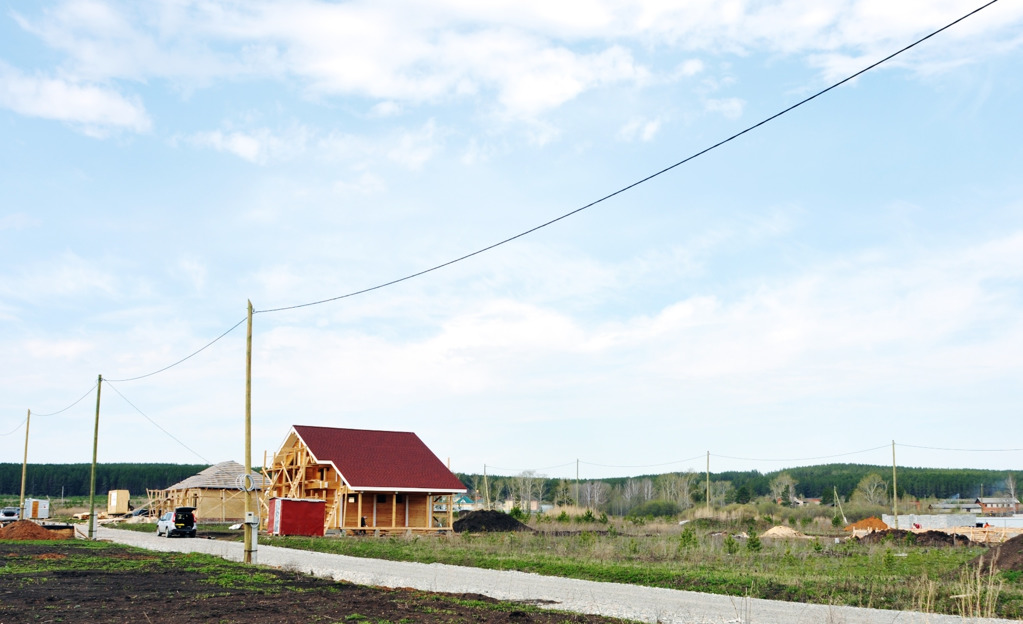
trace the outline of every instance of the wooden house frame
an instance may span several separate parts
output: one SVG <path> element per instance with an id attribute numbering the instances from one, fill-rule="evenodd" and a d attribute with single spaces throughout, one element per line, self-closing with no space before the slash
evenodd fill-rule
<path id="1" fill-rule="evenodd" d="M 359 534 L 450 532 L 453 524 L 454 496 L 466 492 L 466 488 L 414 433 L 319 427 L 294 425 L 269 463 L 264 466 L 265 487 L 262 507 L 266 508 L 270 497 L 325 500 L 324 533 Z"/>
<path id="2" fill-rule="evenodd" d="M 224 522 L 244 520 L 245 493 L 240 487 L 240 480 L 245 471 L 242 465 L 233 461 L 226 461 L 214 465 L 180 482 L 162 490 L 147 489 L 148 505 L 152 514 L 158 516 L 177 507 L 194 507 L 201 522 Z M 262 475 L 253 471 L 252 478 L 257 490 L 262 486 Z"/>

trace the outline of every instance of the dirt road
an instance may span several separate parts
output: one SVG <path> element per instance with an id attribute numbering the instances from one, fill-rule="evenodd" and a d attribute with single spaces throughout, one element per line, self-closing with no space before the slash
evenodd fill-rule
<path id="1" fill-rule="evenodd" d="M 384 561 L 264 546 L 259 546 L 257 558 L 259 564 L 365 585 L 385 587 L 406 587 L 427 591 L 451 593 L 476 593 L 502 600 L 519 601 L 573 612 L 668 624 L 962 624 L 968 620 L 953 616 L 836 606 L 816 605 L 723 596 L 657 588 L 549 577 L 520 572 L 488 570 L 447 565 Z M 242 543 L 210 540 L 157 538 L 154 534 L 99 528 L 97 538 L 159 551 L 200 552 L 240 561 L 242 557 Z M 992 624 L 1011 620 L 969 619 L 970 624 Z"/>

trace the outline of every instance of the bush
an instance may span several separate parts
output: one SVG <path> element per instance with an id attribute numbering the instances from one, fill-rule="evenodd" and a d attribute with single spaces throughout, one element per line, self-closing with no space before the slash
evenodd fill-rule
<path id="1" fill-rule="evenodd" d="M 674 502 L 661 500 L 654 500 L 643 503 L 632 509 L 629 513 L 629 517 L 643 517 L 647 518 L 670 517 L 678 515 L 682 509 Z"/>
<path id="2" fill-rule="evenodd" d="M 748 552 L 755 553 L 762 551 L 762 543 L 759 537 L 755 531 L 749 531 L 748 538 L 746 544 L 746 548 Z"/>
<path id="3" fill-rule="evenodd" d="M 578 523 L 593 523 L 597 521 L 591 509 L 587 509 L 584 514 L 576 517 L 575 520 Z"/>
<path id="4" fill-rule="evenodd" d="M 736 554 L 739 549 L 739 543 L 735 540 L 731 534 L 727 534 L 725 538 L 723 543 L 725 550 L 728 554 Z"/>
<path id="5" fill-rule="evenodd" d="M 564 524 L 570 522 L 571 519 L 566 511 L 562 510 L 561 512 L 555 519 L 556 522 Z"/>
<path id="6" fill-rule="evenodd" d="M 508 514 L 517 520 L 521 521 L 525 521 L 527 517 L 525 513 L 521 508 L 517 506 L 513 506 L 511 510 L 510 510 Z"/>

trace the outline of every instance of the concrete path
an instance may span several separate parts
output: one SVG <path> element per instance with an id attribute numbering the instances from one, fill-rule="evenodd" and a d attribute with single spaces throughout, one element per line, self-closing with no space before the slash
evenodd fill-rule
<path id="1" fill-rule="evenodd" d="M 259 545 L 257 560 L 259 564 L 357 584 L 392 588 L 407 587 L 426 591 L 450 593 L 478 593 L 502 600 L 525 602 L 558 610 L 601 615 L 645 622 L 669 624 L 855 624 L 991 624 L 1011 620 L 969 619 L 953 616 L 836 606 L 815 605 L 733 597 L 674 590 L 550 577 L 528 573 L 471 568 L 441 564 L 426 564 L 359 558 Z M 180 538 L 159 538 L 152 534 L 98 527 L 97 538 L 158 551 L 171 552 L 201 552 L 236 561 L 242 561 L 243 545 L 238 542 Z"/>

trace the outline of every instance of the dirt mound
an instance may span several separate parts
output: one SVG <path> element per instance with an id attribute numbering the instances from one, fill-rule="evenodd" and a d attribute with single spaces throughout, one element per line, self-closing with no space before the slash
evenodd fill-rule
<path id="1" fill-rule="evenodd" d="M 989 551 L 969 562 L 966 566 L 975 567 L 980 564 L 985 572 L 991 564 L 997 571 L 1023 571 L 1023 535 L 1019 535 L 999 545 L 992 547 Z"/>
<path id="2" fill-rule="evenodd" d="M 799 532 L 791 528 L 779 525 L 771 528 L 759 536 L 763 538 L 790 539 L 804 539 L 808 537 L 804 534 Z"/>
<path id="3" fill-rule="evenodd" d="M 888 525 L 878 518 L 876 517 L 870 517 L 848 525 L 843 529 L 847 531 L 866 530 L 879 531 L 889 529 Z"/>
<path id="4" fill-rule="evenodd" d="M 8 525 L 0 530 L 0 539 L 5 540 L 53 540 L 68 539 L 68 537 L 60 532 L 49 530 L 33 522 L 25 520 L 21 520 Z"/>
<path id="5" fill-rule="evenodd" d="M 487 510 L 482 510 L 469 513 L 453 523 L 452 527 L 455 532 L 497 532 L 520 531 L 531 531 L 530 528 L 510 515 L 502 512 Z"/>
<path id="6" fill-rule="evenodd" d="M 930 547 L 961 546 L 969 546 L 971 542 L 968 537 L 961 535 L 955 535 L 938 531 L 928 531 L 916 533 L 899 529 L 887 529 L 870 533 L 857 539 L 863 543 L 873 544 L 888 541 L 901 544 L 912 544 Z"/>

